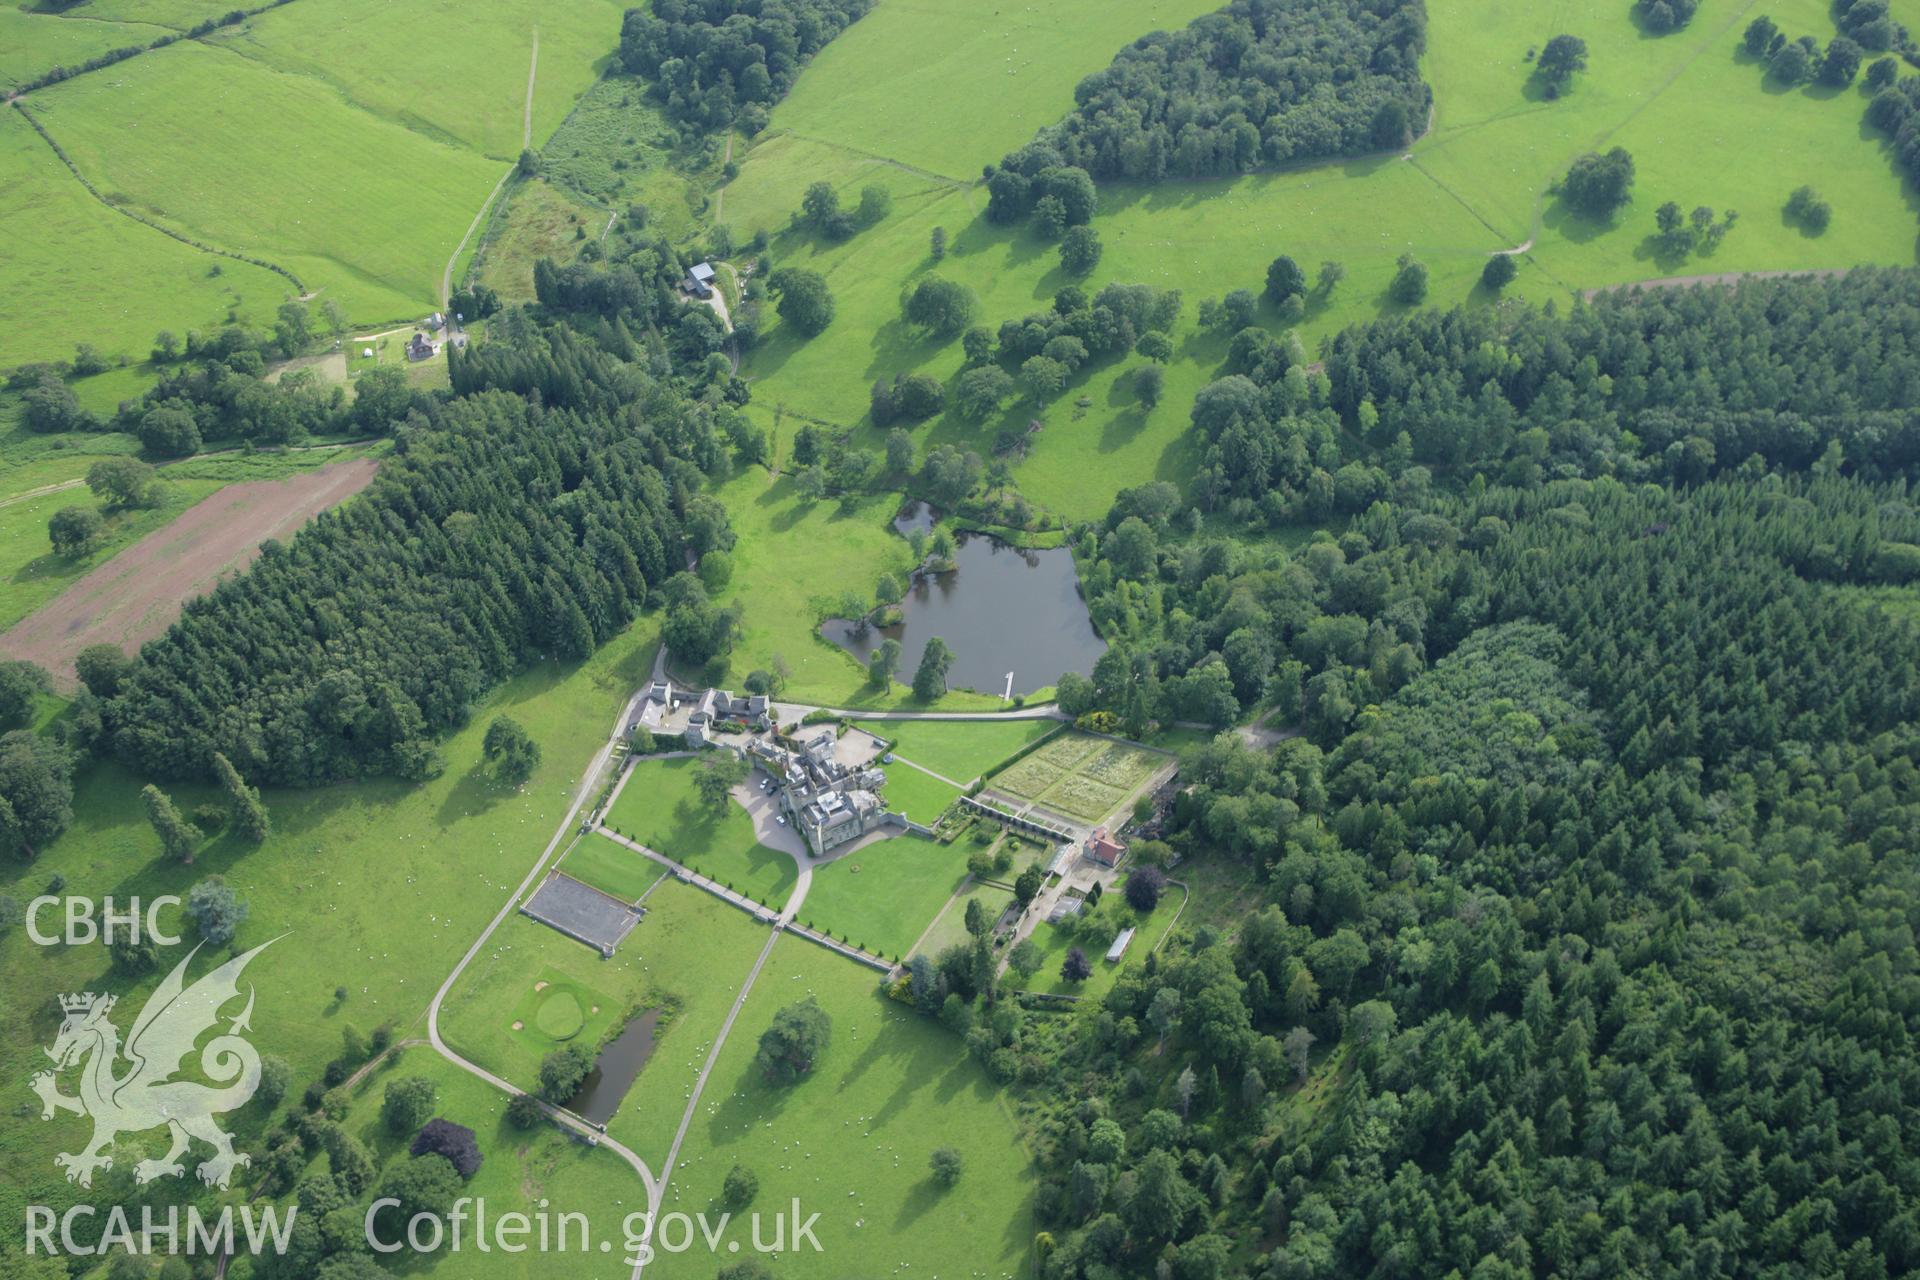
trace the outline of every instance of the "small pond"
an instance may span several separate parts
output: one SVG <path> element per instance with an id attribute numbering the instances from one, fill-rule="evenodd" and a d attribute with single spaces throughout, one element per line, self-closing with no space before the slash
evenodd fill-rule
<path id="1" fill-rule="evenodd" d="M 910 682 L 929 637 L 942 637 L 955 655 L 948 673 L 948 685 L 998 695 L 1006 691 L 1008 672 L 1012 672 L 1012 693 L 1023 694 L 1052 685 L 1067 670 L 1087 674 L 1107 647 L 1092 626 L 1068 549 L 1029 550 L 1012 547 L 985 536 L 973 535 L 958 539 L 953 572 L 920 576 L 901 603 L 902 621 L 885 629 L 839 618 L 823 624 L 822 634 L 863 662 L 886 637 L 901 642 L 898 678 Z"/>
<path id="2" fill-rule="evenodd" d="M 568 1108 L 593 1123 L 604 1124 L 610 1121 L 633 1082 L 650 1057 L 655 1046 L 659 1009 L 649 1009 L 631 1020 L 617 1037 L 602 1049 L 591 1070 L 567 1104 Z"/>
<path id="3" fill-rule="evenodd" d="M 926 502 L 915 500 L 906 504 L 896 516 L 891 524 L 894 530 L 903 536 L 909 536 L 915 532 L 931 532 L 937 518 L 936 509 Z"/>

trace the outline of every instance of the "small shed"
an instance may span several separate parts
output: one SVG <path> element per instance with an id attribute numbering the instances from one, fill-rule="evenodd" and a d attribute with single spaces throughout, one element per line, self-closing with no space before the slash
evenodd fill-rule
<path id="1" fill-rule="evenodd" d="M 1116 937 L 1106 953 L 1105 959 L 1111 963 L 1118 962 L 1124 955 L 1134 937 L 1136 930 L 1132 926 L 1122 930 Z"/>

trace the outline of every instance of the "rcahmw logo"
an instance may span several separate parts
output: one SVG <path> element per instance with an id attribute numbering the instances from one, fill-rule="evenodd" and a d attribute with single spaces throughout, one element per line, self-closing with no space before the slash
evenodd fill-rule
<path id="1" fill-rule="evenodd" d="M 59 1215 L 49 1206 L 28 1206 L 26 1220 L 26 1253 L 95 1256 L 118 1252 L 141 1255 L 180 1254 L 219 1257 L 233 1254 L 240 1239 L 244 1239 L 246 1253 L 285 1253 L 299 1208 L 247 1205 L 240 1208 L 241 1237 L 236 1237 L 233 1206 L 224 1206 L 210 1219 L 194 1205 L 187 1206 L 183 1217 L 180 1206 L 141 1206 L 138 1229 L 124 1208 L 116 1205 L 106 1210 L 104 1226 L 96 1243 L 79 1234 L 81 1224 L 101 1216 L 95 1205 L 75 1205 Z"/>
<path id="2" fill-rule="evenodd" d="M 230 960 L 187 987 L 184 976 L 198 945 L 166 976 L 136 1018 L 124 1044 L 110 1019 L 116 998 L 90 992 L 61 996 L 64 1019 L 52 1047 L 45 1051 L 55 1067 L 34 1076 L 30 1085 L 43 1101 L 42 1119 L 50 1120 L 63 1110 L 93 1119 L 93 1136 L 80 1152 L 56 1154 L 55 1161 L 78 1186 L 89 1187 L 96 1169 L 112 1169 L 112 1158 L 101 1153 L 120 1135 L 166 1127 L 171 1145 L 161 1158 L 141 1160 L 133 1169 L 138 1184 L 185 1174 L 181 1159 L 195 1140 L 212 1148 L 211 1156 L 197 1165 L 197 1177 L 211 1186 L 227 1188 L 233 1168 L 249 1164 L 249 1156 L 234 1152 L 232 1138 L 213 1118 L 249 1102 L 261 1081 L 261 1056 L 240 1033 L 249 1029 L 255 994 L 249 985 L 243 1009 L 198 1052 L 199 1073 L 215 1084 L 176 1079 L 200 1036 L 218 1024 L 222 1008 L 240 997 L 239 979 L 251 961 L 275 939 Z M 59 1072 L 79 1068 L 76 1097 L 60 1092 Z"/>

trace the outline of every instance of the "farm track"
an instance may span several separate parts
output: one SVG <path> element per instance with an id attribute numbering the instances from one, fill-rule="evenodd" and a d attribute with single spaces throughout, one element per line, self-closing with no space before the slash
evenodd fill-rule
<path id="1" fill-rule="evenodd" d="M 587 767 L 570 807 L 534 864 L 437 990 L 427 1011 L 427 1040 L 436 1053 L 456 1067 L 511 1096 L 523 1091 L 461 1056 L 446 1044 L 437 1025 L 442 1004 L 458 979 L 536 881 L 544 875 L 564 841 L 574 832 L 581 811 L 594 791 L 617 743 L 636 711 L 643 692 L 638 692 L 626 702 L 608 737 Z M 636 1172 L 652 1201 L 659 1184 L 648 1165 L 638 1154 L 573 1114 L 535 1097 L 537 1102 L 548 1118 L 567 1130 L 619 1155 Z"/>
<path id="2" fill-rule="evenodd" d="M 649 1218 L 646 1236 L 650 1239 L 679 1151 L 699 1105 L 704 1089 L 737 1018 L 781 935 L 777 929 L 771 933 L 732 1004 L 690 1093 L 688 1101 L 657 1182 L 649 1184 Z M 632 1275 L 636 1280 L 642 1275 L 645 1266 L 644 1253 L 633 1268 Z"/>
<path id="3" fill-rule="evenodd" d="M 0 499 L 0 508 L 9 506 L 47 496 L 75 488 L 84 484 L 84 479 L 76 477 L 65 481 L 39 487 Z"/>
<path id="4" fill-rule="evenodd" d="M 586 770 L 569 809 L 533 866 L 440 986 L 428 1008 L 427 1041 L 441 1058 L 510 1096 L 522 1091 L 463 1057 L 446 1044 L 437 1025 L 442 1005 L 459 978 L 533 885 L 554 865 L 563 842 L 571 849 L 570 836 L 577 836 L 580 812 L 596 792 L 602 774 L 645 693 L 641 689 L 626 702 L 607 739 Z M 640 1178 L 647 1195 L 650 1218 L 647 1230 L 649 1237 L 679 1151 L 690 1128 L 706 1084 L 750 992 L 781 935 L 782 928 L 773 928 L 734 1000 L 695 1081 L 667 1157 L 657 1176 L 639 1154 L 571 1113 L 536 1098 L 547 1117 L 572 1132 L 614 1152 L 627 1162 Z M 783 925 L 800 906 L 811 880 L 803 863 L 802 874 L 782 912 L 780 921 Z M 678 863 L 647 850 L 671 872 Z M 644 1261 L 636 1260 L 631 1273 L 637 1280 L 644 1268 Z M 663 649 L 656 654 L 654 672 L 663 670 Z M 613 793 L 617 795 L 628 775 L 622 775 Z"/>
<path id="5" fill-rule="evenodd" d="M 517 170 L 517 159 L 500 178 L 481 205 L 447 261 L 440 284 L 439 301 L 442 312 L 450 309 L 453 272 L 459 259 Z M 532 32 L 532 47 L 527 87 L 523 108 L 523 150 L 531 147 L 532 109 L 537 76 L 539 49 L 539 32 L 536 26 Z"/>
<path id="6" fill-rule="evenodd" d="M 1589 288 L 1581 291 L 1582 299 L 1590 301 L 1602 294 L 1643 289 L 1685 288 L 1694 286 L 1734 284 L 1747 279 L 1767 279 L 1809 276 L 1823 278 L 1832 278 L 1846 275 L 1851 268 L 1820 268 L 1822 269 L 1741 271 L 1655 278 Z"/>

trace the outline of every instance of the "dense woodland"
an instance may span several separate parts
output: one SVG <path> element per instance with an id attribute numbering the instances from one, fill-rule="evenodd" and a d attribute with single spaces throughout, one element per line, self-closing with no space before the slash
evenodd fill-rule
<path id="1" fill-rule="evenodd" d="M 1147 1274 L 1164 1257 L 1178 1276 L 1894 1275 L 1920 1264 L 1912 1019 L 1919 1014 L 1912 831 L 1920 817 L 1920 630 L 1872 604 L 1881 552 L 1920 537 L 1911 491 L 1816 469 L 1813 475 L 1725 478 L 1686 488 L 1568 480 L 1375 510 L 1347 534 L 1289 557 L 1219 545 L 1161 556 L 1145 577 L 1171 586 L 1205 558 L 1222 605 L 1285 644 L 1284 701 L 1303 677 L 1308 736 L 1259 756 L 1224 738 L 1191 760 L 1172 843 L 1249 863 L 1268 884 L 1271 903 L 1228 943 L 1206 928 L 1064 1025 L 1013 1026 L 1032 1073 L 1091 1094 L 1051 1108 L 1041 1127 L 1053 1277 Z M 1329 1091 L 1311 1106 L 1287 1096 L 1302 1077 Z"/>
<path id="2" fill-rule="evenodd" d="M 871 8 L 872 0 L 658 0 L 626 11 L 618 52 L 628 72 L 648 77 L 652 90 L 675 118 L 701 128 L 716 129 L 738 124 L 751 135 L 765 126 L 770 109 L 786 94 L 807 60 Z"/>
<path id="3" fill-rule="evenodd" d="M 1862 269 L 1832 280 L 1748 281 L 1733 289 L 1615 292 L 1565 312 L 1520 305 L 1416 312 L 1347 330 L 1326 344 L 1323 378 L 1307 374 L 1305 352 L 1258 329 L 1243 331 L 1230 344 L 1226 375 L 1202 390 L 1193 407 L 1194 426 L 1206 444 L 1206 464 L 1193 492 L 1200 505 L 1279 525 L 1361 513 L 1400 484 L 1427 485 L 1476 473 L 1527 485 L 1543 478 L 1613 475 L 1632 480 L 1696 481 L 1756 457 L 1769 466 L 1804 470 L 1836 444 L 1851 467 L 1873 475 L 1909 474 L 1920 458 L 1920 302 L 1909 271 Z"/>
<path id="4" fill-rule="evenodd" d="M 655 587 L 725 534 L 725 513 L 699 493 L 705 479 L 691 458 L 713 454 L 712 412 L 633 366 L 613 361 L 560 326 L 545 331 L 528 321 L 514 340 L 490 345 L 454 367 L 458 398 L 428 402 L 396 440 L 396 449 L 367 495 L 305 528 L 288 544 L 269 543 L 252 570 L 191 604 L 163 638 L 147 645 L 119 692 L 104 705 L 105 730 L 121 754 L 145 773 L 167 777 L 204 773 L 219 751 L 252 781 L 306 784 L 365 774 L 428 775 L 438 767 L 434 740 L 463 722 L 473 701 L 506 675 L 539 658 L 581 659 L 631 621 Z"/>
<path id="5" fill-rule="evenodd" d="M 1112 65 L 1077 85 L 1074 111 L 1037 139 L 1066 163 L 1102 179 L 1156 180 L 1226 176 L 1324 157 L 1350 155 L 1401 146 L 1424 127 L 1432 95 L 1417 73 L 1427 29 L 1423 0 L 1313 0 L 1306 4 L 1274 0 L 1237 0 L 1176 32 L 1154 32 L 1120 51 Z"/>
<path id="6" fill-rule="evenodd" d="M 1900 1275 L 1920 1265 L 1920 1119 L 1912 1109 L 1920 896 L 1911 835 L 1920 819 L 1920 640 L 1908 584 L 1920 578 L 1920 505 L 1914 502 L 1912 272 L 1611 298 L 1563 317 L 1520 309 L 1429 315 L 1359 327 L 1330 343 L 1324 382 L 1284 373 L 1314 403 L 1322 468 L 1393 413 L 1394 431 L 1371 446 L 1378 483 L 1344 523 L 1295 550 L 1199 532 L 1220 477 L 1131 489 L 1076 545 L 1095 616 L 1114 646 L 1088 679 L 1062 679 L 1061 704 L 1136 732 L 1172 718 L 1228 723 L 1260 704 L 1303 732 L 1265 753 L 1225 736 L 1190 756 L 1166 836 L 1174 851 L 1246 864 L 1270 903 L 1228 934 L 1197 927 L 1069 1017 L 1038 1017 L 1001 1000 L 970 1032 L 970 1046 L 995 1073 L 1031 1084 L 1047 1277 L 1674 1276 Z M 1406 436 L 1458 403 L 1449 421 L 1506 423 L 1428 469 Z"/>

